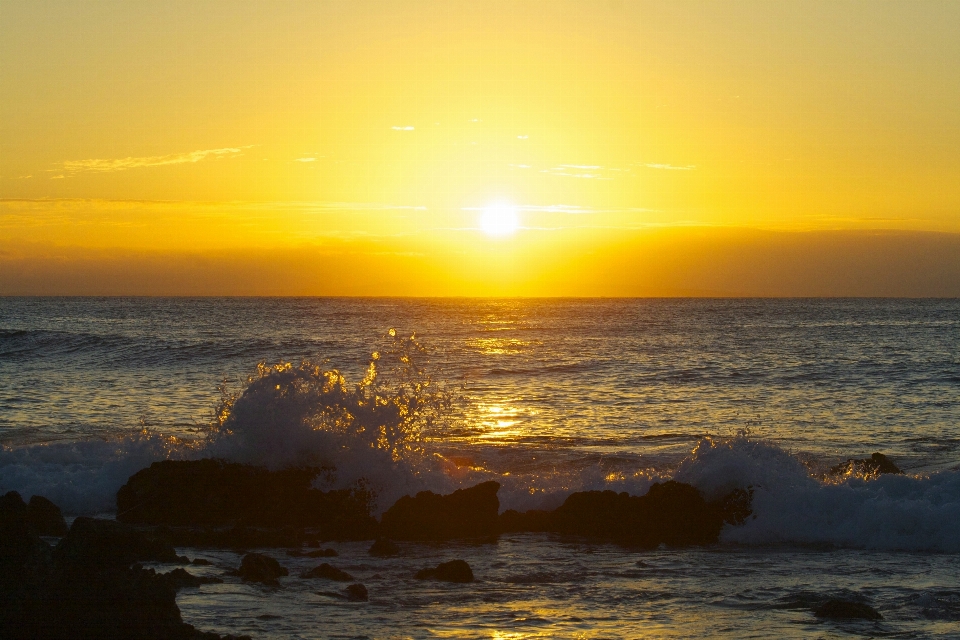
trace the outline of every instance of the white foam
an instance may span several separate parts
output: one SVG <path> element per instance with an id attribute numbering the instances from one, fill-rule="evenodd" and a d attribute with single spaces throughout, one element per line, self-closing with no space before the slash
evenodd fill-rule
<path id="1" fill-rule="evenodd" d="M 708 497 L 718 497 L 735 488 L 753 487 L 753 515 L 741 526 L 725 526 L 721 541 L 748 544 L 774 544 L 778 543 L 829 544 L 846 547 L 885 550 L 922 550 L 952 552 L 960 551 L 960 472 L 943 471 L 927 476 L 885 474 L 874 479 L 852 477 L 836 483 L 822 481 L 810 475 L 798 459 L 773 444 L 755 441 L 743 436 L 726 440 L 703 442 L 689 459 L 682 463 L 676 477 L 697 487 Z"/>

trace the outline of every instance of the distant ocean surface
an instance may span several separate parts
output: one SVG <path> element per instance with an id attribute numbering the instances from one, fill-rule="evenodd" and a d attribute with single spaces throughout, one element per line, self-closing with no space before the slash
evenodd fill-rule
<path id="1" fill-rule="evenodd" d="M 501 481 L 501 509 L 556 508 L 572 491 L 608 488 L 642 495 L 653 481 L 676 477 L 713 496 L 737 487 L 754 487 L 754 517 L 740 527 L 726 527 L 716 548 L 638 552 L 609 545 L 578 543 L 536 534 L 503 536 L 497 545 L 411 545 L 399 559 L 373 560 L 360 543 L 340 544 L 340 565 L 369 587 L 372 601 L 360 604 L 328 599 L 291 578 L 279 592 L 233 582 L 182 592 L 178 598 L 185 620 L 205 630 L 269 637 L 687 637 L 705 635 L 747 637 L 960 637 L 960 301 L 857 299 L 662 299 L 560 300 L 252 298 L 0 298 L 0 490 L 48 496 L 72 515 L 111 512 L 116 491 L 129 475 L 158 459 L 219 455 L 273 466 L 318 460 L 337 467 L 342 485 L 366 477 L 387 507 L 402 494 L 424 489 L 447 491 L 488 479 Z M 419 436 L 417 455 L 385 462 L 359 447 L 329 449 L 306 428 L 248 435 L 224 449 L 205 445 L 222 393 L 240 395 L 259 364 L 310 361 L 359 384 L 374 354 L 415 333 L 430 389 L 442 388 L 451 400 L 442 418 Z M 825 622 L 811 616 L 809 603 L 830 596 L 864 599 L 885 615 L 880 622 Z M 453 557 L 467 558 L 480 582 L 465 586 L 427 586 L 410 578 L 415 569 Z M 865 458 L 877 450 L 891 457 L 907 475 L 831 480 L 825 472 L 848 458 Z M 219 551 L 206 556 L 224 566 L 239 564 L 234 554 Z"/>

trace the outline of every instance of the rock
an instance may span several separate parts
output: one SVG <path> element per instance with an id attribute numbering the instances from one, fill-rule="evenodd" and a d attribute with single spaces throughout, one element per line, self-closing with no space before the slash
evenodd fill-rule
<path id="1" fill-rule="evenodd" d="M 161 460 L 131 476 L 117 494 L 118 520 L 134 524 L 219 527 L 237 524 L 275 528 L 287 526 L 320 528 L 320 537 L 327 539 L 357 540 L 372 538 L 376 522 L 370 515 L 371 494 L 362 490 L 341 490 L 325 492 L 312 488 L 311 484 L 317 476 L 330 470 L 318 467 L 293 468 L 270 472 L 265 468 L 213 459 L 189 461 Z"/>
<path id="2" fill-rule="evenodd" d="M 551 512 L 540 510 L 532 510 L 522 513 L 515 510 L 508 510 L 499 516 L 499 530 L 503 533 L 528 532 L 543 532 L 550 531 L 550 524 Z"/>
<path id="3" fill-rule="evenodd" d="M 277 562 L 274 558 L 259 553 L 247 553 L 242 559 L 240 568 L 234 573 L 246 581 L 257 582 L 274 586 L 279 586 L 278 578 L 289 574 L 288 570 Z"/>
<path id="4" fill-rule="evenodd" d="M 835 599 L 824 602 L 814 610 L 815 615 L 820 618 L 839 619 L 856 619 L 877 620 L 882 619 L 882 615 L 872 607 L 866 604 L 857 602 Z"/>
<path id="5" fill-rule="evenodd" d="M 152 535 L 178 547 L 211 548 L 225 548 L 239 550 L 254 548 L 284 548 L 299 547 L 302 541 L 303 531 L 293 527 L 269 528 L 243 526 L 223 527 L 174 527 L 160 526 L 152 529 Z"/>
<path id="6" fill-rule="evenodd" d="M 870 458 L 862 459 L 850 459 L 834 467 L 829 471 L 829 475 L 860 475 L 864 476 L 888 474 L 901 474 L 904 472 L 898 467 L 887 457 L 879 452 L 874 452 Z"/>
<path id="7" fill-rule="evenodd" d="M 383 557 L 398 555 L 401 551 L 399 546 L 392 541 L 386 538 L 378 538 L 368 550 L 369 554 L 374 556 Z"/>
<path id="8" fill-rule="evenodd" d="M 61 511 L 53 502 L 41 496 L 35 495 L 29 500 L 27 517 L 30 524 L 40 536 L 50 536 L 61 537 L 67 534 L 68 528 Z"/>
<path id="9" fill-rule="evenodd" d="M 55 553 L 60 561 L 78 565 L 93 565 L 100 566 L 110 564 L 128 566 L 134 562 L 149 561 L 179 563 L 180 559 L 172 546 L 161 541 L 149 538 L 141 532 L 125 524 L 110 520 L 77 517 L 74 521 L 67 535 L 63 537 L 55 549 Z"/>
<path id="10" fill-rule="evenodd" d="M 27 509 L 19 507 L 23 500 L 7 495 L 0 502 L 0 598 L 0 637 L 13 640 L 40 638 L 47 640 L 117 640 L 135 638 L 146 640 L 217 640 L 219 635 L 200 632 L 182 621 L 170 580 L 138 565 L 130 566 L 132 559 L 154 560 L 175 555 L 172 550 L 157 546 L 123 525 L 110 521 L 78 518 L 54 551 L 38 537 L 35 529 L 27 523 Z"/>
<path id="11" fill-rule="evenodd" d="M 206 559 L 202 558 L 196 558 L 189 562 L 190 564 L 198 566 L 207 566 L 212 565 L 212 562 Z"/>
<path id="12" fill-rule="evenodd" d="M 490 480 L 467 489 L 460 489 L 448 495 L 441 495 L 428 491 L 419 492 L 415 497 L 404 496 L 384 513 L 381 520 L 380 531 L 383 536 L 398 540 L 443 540 L 455 538 L 473 538 L 497 535 L 499 504 L 497 496 L 500 484 Z"/>
<path id="13" fill-rule="evenodd" d="M 415 578 L 423 580 L 429 579 L 449 582 L 462 583 L 472 582 L 474 578 L 471 568 L 464 560 L 454 560 L 449 562 L 441 563 L 437 567 L 420 570 L 416 573 Z"/>
<path id="14" fill-rule="evenodd" d="M 700 545 L 716 542 L 724 522 L 717 509 L 706 502 L 696 488 L 683 483 L 669 481 L 653 484 L 646 495 L 636 496 L 610 491 L 592 491 L 573 493 L 550 517 L 550 529 L 560 533 L 611 540 L 651 548 L 663 543 L 675 546 Z"/>
<path id="15" fill-rule="evenodd" d="M 719 502 L 714 505 L 720 518 L 726 523 L 736 526 L 743 524 L 752 513 L 752 507 L 753 487 L 745 489 L 736 489 L 731 492 L 722 498 Z"/>
<path id="16" fill-rule="evenodd" d="M 320 578 L 343 582 L 348 582 L 354 579 L 351 575 L 327 563 L 324 563 L 316 567 L 301 574 L 301 578 Z"/>
<path id="17" fill-rule="evenodd" d="M 215 577 L 199 577 L 192 574 L 181 568 L 177 568 L 170 572 L 160 575 L 176 592 L 183 588 L 195 588 L 205 584 L 214 584 L 223 583 L 222 579 Z"/>
<path id="18" fill-rule="evenodd" d="M 344 590 L 348 600 L 353 601 L 368 601 L 368 592 L 365 586 L 359 583 L 355 583 L 350 585 Z"/>
<path id="19" fill-rule="evenodd" d="M 338 552 L 330 548 L 325 548 L 327 549 L 322 549 L 308 552 L 303 554 L 305 558 L 306 557 L 312 558 L 327 557 L 337 557 L 339 556 Z"/>

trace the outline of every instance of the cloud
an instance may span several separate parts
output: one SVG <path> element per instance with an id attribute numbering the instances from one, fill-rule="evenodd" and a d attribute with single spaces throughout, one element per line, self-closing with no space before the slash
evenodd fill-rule
<path id="1" fill-rule="evenodd" d="M 303 158 L 299 158 L 295 159 L 296 162 L 307 163 L 315 162 L 317 158 L 313 157 L 301 157 Z"/>
<path id="2" fill-rule="evenodd" d="M 673 170 L 688 171 L 696 169 L 696 165 L 677 166 L 664 163 L 643 163 L 640 165 L 646 168 L 664 170 Z"/>
<path id="3" fill-rule="evenodd" d="M 227 148 L 200 150 L 190 152 L 157 156 L 135 157 L 129 157 L 117 159 L 94 159 L 67 161 L 63 163 L 63 170 L 68 173 L 91 172 L 112 172 L 144 167 L 160 166 L 198 162 L 210 158 L 234 157 L 250 146 L 236 148 Z"/>

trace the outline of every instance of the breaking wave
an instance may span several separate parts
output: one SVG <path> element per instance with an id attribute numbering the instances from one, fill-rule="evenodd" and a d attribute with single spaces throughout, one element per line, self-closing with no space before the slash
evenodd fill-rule
<path id="1" fill-rule="evenodd" d="M 363 483 L 377 494 L 380 510 L 388 507 L 400 496 L 426 489 L 443 492 L 491 478 L 501 482 L 501 508 L 555 508 L 574 490 L 609 489 L 643 495 L 653 482 L 671 478 L 694 485 L 709 499 L 717 499 L 736 489 L 751 489 L 754 513 L 742 525 L 725 527 L 721 542 L 740 544 L 806 544 L 889 550 L 960 551 L 960 472 L 943 471 L 927 475 L 825 476 L 809 468 L 799 457 L 772 443 L 741 434 L 730 438 L 702 439 L 692 453 L 678 465 L 610 473 L 597 466 L 555 465 L 554 469 L 508 470 L 499 474 L 479 466 L 462 467 L 432 451 L 430 438 L 449 429 L 457 397 L 429 375 L 427 352 L 414 336 L 402 337 L 391 331 L 372 355 L 364 377 L 354 384 L 324 362 L 261 364 L 241 389 L 224 390 L 215 417 L 201 438 L 187 440 L 144 430 L 122 439 L 56 443 L 0 450 L 0 490 L 48 496 L 71 514 L 112 512 L 117 490 L 135 472 L 158 460 L 216 457 L 278 469 L 291 466 L 322 466 L 331 469 L 318 488 L 341 488 Z"/>

